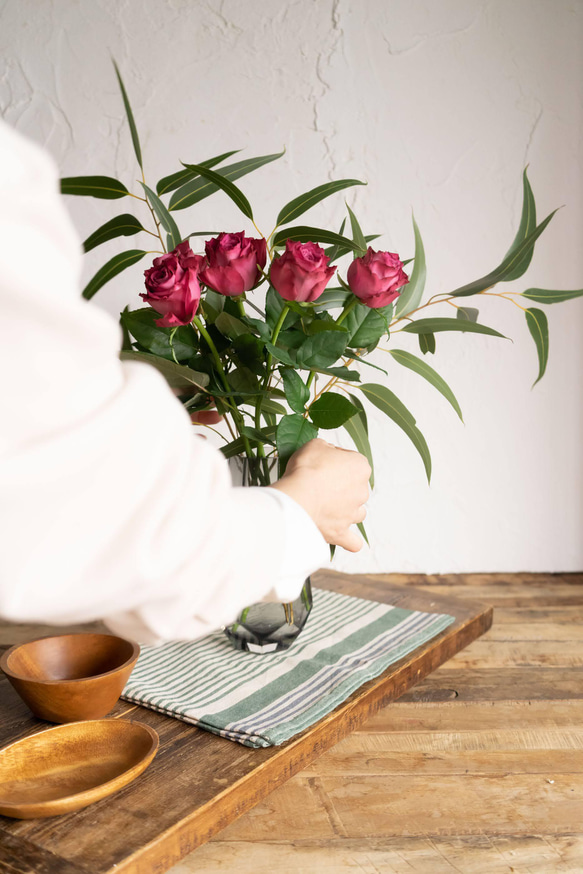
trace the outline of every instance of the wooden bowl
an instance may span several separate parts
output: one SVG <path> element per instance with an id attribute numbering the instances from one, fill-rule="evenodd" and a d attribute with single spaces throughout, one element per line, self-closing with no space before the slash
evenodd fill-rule
<path id="1" fill-rule="evenodd" d="M 158 734 L 147 725 L 118 719 L 109 719 L 76 723 L 54 727 L 14 743 L 0 751 L 0 815 L 23 819 L 52 816 L 80 809 L 122 788 L 142 773 L 154 758 L 159 743 Z"/>
<path id="2" fill-rule="evenodd" d="M 139 655 L 140 649 L 136 643 L 111 635 L 96 633 L 78 633 L 43 638 L 12 647 L 0 658 L 0 667 L 16 691 L 36 716 L 47 721 L 61 723 L 102 718 L 112 709 L 120 696 Z"/>

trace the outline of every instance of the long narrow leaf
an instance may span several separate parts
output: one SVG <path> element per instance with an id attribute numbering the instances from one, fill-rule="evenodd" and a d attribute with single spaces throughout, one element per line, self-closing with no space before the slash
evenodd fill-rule
<path id="1" fill-rule="evenodd" d="M 423 377 L 441 393 L 451 405 L 461 420 L 463 421 L 462 413 L 456 398 L 449 386 L 441 376 L 422 359 L 405 350 L 389 350 L 395 361 Z"/>
<path id="2" fill-rule="evenodd" d="M 428 447 L 424 437 L 417 427 L 415 418 L 399 399 L 386 386 L 375 384 L 365 384 L 355 386 L 362 391 L 367 399 L 398 425 L 407 435 L 421 456 L 429 483 L 431 476 L 431 459 Z"/>
<path id="3" fill-rule="evenodd" d="M 552 290 L 546 289 L 532 288 L 522 293 L 522 296 L 535 302 L 542 304 L 549 304 L 568 301 L 583 296 L 583 289 L 569 291 L 567 290 Z"/>
<path id="4" fill-rule="evenodd" d="M 122 236 L 131 236 L 144 230 L 140 222 L 131 214 L 122 214 L 107 222 L 101 226 L 86 239 L 83 244 L 84 251 L 87 252 L 107 241 Z"/>
<path id="5" fill-rule="evenodd" d="M 523 204 L 520 224 L 517 233 L 513 242 L 505 257 L 512 255 L 518 249 L 521 244 L 536 228 L 536 207 L 534 197 L 527 175 L 527 168 L 524 169 L 523 176 Z M 530 264 L 534 249 L 527 251 L 511 272 L 504 281 L 508 281 L 522 276 Z"/>
<path id="6" fill-rule="evenodd" d="M 129 192 L 125 185 L 113 177 L 105 176 L 81 176 L 77 177 L 65 177 L 60 179 L 60 189 L 62 194 L 80 196 L 90 196 L 102 199 L 117 199 L 129 195 Z"/>
<path id="7" fill-rule="evenodd" d="M 345 179 L 330 182 L 316 187 L 305 193 L 295 198 L 284 206 L 280 211 L 277 218 L 277 225 L 283 225 L 293 220 L 308 210 L 317 203 L 337 192 L 352 186 L 366 184 L 356 179 Z"/>
<path id="8" fill-rule="evenodd" d="M 533 386 L 541 379 L 545 372 L 548 359 L 549 347 L 548 323 L 546 315 L 542 310 L 535 308 L 530 308 L 525 311 L 527 324 L 536 346 L 539 360 L 539 372 Z"/>
<path id="9" fill-rule="evenodd" d="M 510 253 L 508 254 L 497 268 L 485 276 L 453 291 L 451 295 L 457 297 L 469 296 L 485 290 L 500 282 L 518 278 L 526 271 L 525 256 L 532 252 L 536 241 L 543 232 L 558 210 L 554 210 Z"/>
<path id="10" fill-rule="evenodd" d="M 111 259 L 96 273 L 83 290 L 82 295 L 85 299 L 91 299 L 98 290 L 115 276 L 127 268 L 141 260 L 148 252 L 141 250 L 129 250 L 115 256 Z"/>
<path id="11" fill-rule="evenodd" d="M 439 318 L 432 318 L 420 319 L 405 326 L 402 330 L 410 333 L 425 334 L 446 331 L 470 332 L 490 335 L 508 339 L 494 329 L 478 323 L 467 320 L 437 317 Z"/>
<path id="12" fill-rule="evenodd" d="M 220 187 L 206 178 L 193 178 L 174 192 L 169 204 L 169 210 L 184 209 L 203 199 L 217 191 Z M 285 150 L 278 153 L 251 158 L 217 169 L 217 174 L 231 181 L 238 179 L 269 163 L 278 159 L 284 154 Z M 188 164 L 185 168 L 192 168 L 200 165 Z M 203 175 L 197 173 L 197 177 Z"/>
<path id="13" fill-rule="evenodd" d="M 404 287 L 396 301 L 395 314 L 398 317 L 404 316 L 418 308 L 421 302 L 425 286 L 426 278 L 426 263 L 424 247 L 418 226 L 413 215 L 413 225 L 415 241 L 415 247 L 414 264 L 409 283 Z"/>
<path id="14" fill-rule="evenodd" d="M 171 388 L 186 391 L 197 387 L 205 392 L 209 382 L 209 376 L 205 373 L 197 372 L 188 367 L 152 354 L 132 351 L 122 351 L 119 356 L 123 360 L 135 361 L 147 363 L 154 367 L 164 376 Z"/>
<path id="15" fill-rule="evenodd" d="M 130 129 L 134 149 L 140 168 L 143 168 L 142 155 L 136 125 L 127 94 L 122 78 L 115 60 L 113 60 L 114 66 L 121 92 Z"/>
<path id="16" fill-rule="evenodd" d="M 253 214 L 251 206 L 247 199 L 237 186 L 226 177 L 212 170 L 201 165 L 184 164 L 185 167 L 196 172 L 201 176 L 215 185 L 226 193 L 230 198 L 234 202 L 247 218 L 253 220 Z"/>
<path id="17" fill-rule="evenodd" d="M 357 450 L 366 457 L 371 467 L 370 486 L 374 489 L 374 466 L 371 448 L 367 432 L 360 415 L 356 414 L 345 422 L 343 426 L 351 438 Z"/>
<path id="18" fill-rule="evenodd" d="M 354 213 L 346 203 L 347 212 L 348 211 L 351 224 L 352 237 L 355 244 L 358 248 L 357 254 L 355 252 L 355 257 L 366 255 L 367 247 L 366 240 L 359 223 Z"/>
<path id="19" fill-rule="evenodd" d="M 156 190 L 159 196 L 169 193 L 187 182 L 191 179 L 195 178 L 199 175 L 193 171 L 183 168 L 183 169 L 163 178 L 159 180 L 156 186 Z M 241 150 L 233 150 L 203 161 L 199 162 L 202 166 L 210 168 L 215 166 Z"/>
<path id="20" fill-rule="evenodd" d="M 141 183 L 144 189 L 154 211 L 163 228 L 168 233 L 168 248 L 171 250 L 178 246 L 182 239 L 179 229 L 175 221 L 168 211 L 166 207 L 159 197 L 145 184 Z"/>
<path id="21" fill-rule="evenodd" d="M 296 240 L 302 242 L 308 242 L 323 243 L 343 246 L 349 251 L 359 251 L 358 247 L 352 240 L 328 230 L 304 226 L 298 226 L 282 230 L 277 233 L 273 240 L 274 245 L 285 244 L 286 239 Z"/>

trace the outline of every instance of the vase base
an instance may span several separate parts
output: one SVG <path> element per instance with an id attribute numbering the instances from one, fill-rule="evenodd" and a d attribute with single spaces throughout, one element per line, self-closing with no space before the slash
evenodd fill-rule
<path id="1" fill-rule="evenodd" d="M 308 577 L 298 598 L 289 605 L 275 602 L 263 602 L 246 607 L 239 615 L 234 623 L 224 629 L 226 635 L 237 649 L 258 654 L 273 653 L 288 649 L 303 629 L 312 607 L 312 595 L 310 579 Z"/>

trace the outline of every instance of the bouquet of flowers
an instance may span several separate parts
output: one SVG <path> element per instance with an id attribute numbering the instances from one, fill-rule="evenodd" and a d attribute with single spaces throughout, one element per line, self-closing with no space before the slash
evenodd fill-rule
<path id="1" fill-rule="evenodd" d="M 523 177 L 523 205 L 519 229 L 506 255 L 492 272 L 448 293 L 425 298 L 426 265 L 421 234 L 413 219 L 415 250 L 409 261 L 370 245 L 379 235 L 365 235 L 351 207 L 336 231 L 294 223 L 321 200 L 361 183 L 355 179 L 332 180 L 292 199 L 280 209 L 272 232 L 265 235 L 255 225 L 252 206 L 235 181 L 282 156 L 283 152 L 226 163 L 235 153 L 229 152 L 194 164 L 185 162 L 176 172 L 159 180 L 154 191 L 145 181 L 139 137 L 124 84 L 115 66 L 142 180 L 140 193 L 130 192 L 122 182 L 102 175 L 61 179 L 62 193 L 112 199 L 132 197 L 149 217 L 149 227 L 131 213 L 120 214 L 99 228 L 84 241 L 85 252 L 113 238 L 147 232 L 155 242 L 155 250 L 130 249 L 108 260 L 82 291 L 87 300 L 118 273 L 148 256 L 155 256 L 145 272 L 145 289 L 140 295 L 145 306 L 122 312 L 123 358 L 148 362 L 160 371 L 193 416 L 216 405 L 230 433 L 222 449 L 226 458 L 240 454 L 257 461 L 254 476 L 257 483 L 268 482 L 263 461 L 277 454 L 281 472 L 292 453 L 323 430 L 344 427 L 359 450 L 373 463 L 368 437 L 366 406 L 372 404 L 402 429 L 417 449 L 430 480 L 431 454 L 413 415 L 384 381 L 366 381 L 364 374 L 382 369 L 366 359 L 382 340 L 393 359 L 429 382 L 462 415 L 454 393 L 427 360 L 436 350 L 436 333 L 448 331 L 504 336 L 478 320 L 478 308 L 467 306 L 467 298 L 493 294 L 522 308 L 538 353 L 538 380 L 544 375 L 548 354 L 548 324 L 544 312 L 536 306 L 523 306 L 517 299 L 538 304 L 556 303 L 583 295 L 583 290 L 565 291 L 531 288 L 521 292 L 491 291 L 497 284 L 520 278 L 529 266 L 536 241 L 552 219 L 554 211 L 537 224 L 534 196 L 525 170 Z M 175 215 L 221 190 L 237 205 L 253 232 L 181 232 Z M 400 332 L 417 334 L 421 356 L 399 348 L 393 342 Z M 446 314 L 429 315 L 429 309 L 445 303 Z"/>

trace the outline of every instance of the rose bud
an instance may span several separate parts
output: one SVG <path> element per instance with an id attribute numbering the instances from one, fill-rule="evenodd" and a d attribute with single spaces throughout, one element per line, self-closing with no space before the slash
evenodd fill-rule
<path id="1" fill-rule="evenodd" d="M 147 293 L 139 296 L 163 317 L 155 322 L 158 327 L 174 327 L 188 324 L 196 313 L 201 293 L 198 277 L 198 273 L 204 261 L 203 257 L 194 255 L 187 242 L 183 242 L 171 252 L 155 259 L 152 267 L 144 272 Z"/>
<path id="2" fill-rule="evenodd" d="M 353 293 L 360 299 L 362 303 L 371 308 L 379 308 L 388 305 L 398 297 L 403 286 L 409 282 L 409 278 L 403 270 L 403 265 L 397 254 L 386 252 L 376 252 L 369 246 L 365 256 L 353 260 L 347 272 L 347 282 Z"/>
<path id="3" fill-rule="evenodd" d="M 256 286 L 261 277 L 261 269 L 266 265 L 267 251 L 265 239 L 247 238 L 243 232 L 233 234 L 223 233 L 205 243 L 206 257 L 209 264 L 200 272 L 201 279 L 212 290 L 226 296 L 238 296 Z"/>
<path id="4" fill-rule="evenodd" d="M 312 242 L 303 243 L 287 239 L 286 244 L 286 249 L 283 254 L 272 261 L 270 272 L 270 279 L 273 286 L 283 299 L 302 302 L 311 302 L 317 299 L 322 293 L 337 268 L 328 266 L 329 260 L 324 251 L 320 246 Z"/>

